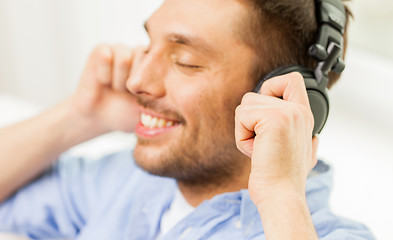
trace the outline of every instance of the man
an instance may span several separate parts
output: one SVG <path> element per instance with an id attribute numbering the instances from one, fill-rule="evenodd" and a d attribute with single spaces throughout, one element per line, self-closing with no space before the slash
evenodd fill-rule
<path id="1" fill-rule="evenodd" d="M 97 47 L 90 56 L 81 78 L 80 86 L 74 95 L 54 108 L 29 121 L 1 130 L 0 177 L 0 199 L 4 202 L 0 208 L 0 229 L 27 234 L 30 238 L 132 239 L 318 239 L 373 239 L 372 235 L 363 225 L 336 217 L 329 210 L 327 200 L 330 175 L 329 167 L 316 159 L 317 137 L 312 138 L 313 120 L 302 76 L 296 72 L 271 79 L 264 83 L 259 93 L 251 93 L 259 77 L 279 65 L 293 62 L 306 65 L 310 62 L 303 52 L 308 47 L 316 28 L 313 2 L 271 1 L 260 2 L 248 0 L 167 0 L 145 24 L 151 41 L 147 48 L 131 50 L 122 45 Z M 59 154 L 78 143 L 113 130 L 136 131 L 138 141 L 133 151 L 117 153 L 94 162 L 83 159 L 70 159 L 65 156 L 52 168 L 45 172 Z M 293 23 L 303 23 L 294 30 L 299 34 L 291 36 Z M 36 179 L 14 194 L 17 189 L 33 179 Z M 313 176 L 307 177 L 314 165 Z"/>

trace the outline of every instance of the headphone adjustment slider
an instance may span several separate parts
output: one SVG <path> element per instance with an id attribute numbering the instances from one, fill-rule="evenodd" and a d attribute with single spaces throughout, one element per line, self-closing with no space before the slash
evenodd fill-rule
<path id="1" fill-rule="evenodd" d="M 309 47 L 308 54 L 314 58 L 318 61 L 324 61 L 328 56 L 328 54 L 325 48 L 321 44 L 315 43 L 317 44 L 314 44 Z"/>

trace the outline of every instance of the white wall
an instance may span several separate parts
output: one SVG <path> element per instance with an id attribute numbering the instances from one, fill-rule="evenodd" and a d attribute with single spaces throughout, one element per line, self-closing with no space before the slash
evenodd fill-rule
<path id="1" fill-rule="evenodd" d="M 376 53 L 393 58 L 393 1 L 389 0 L 352 0 L 350 4 L 354 14 L 354 21 L 350 29 L 350 39 L 352 45 L 356 45 L 364 49 L 367 49 Z"/>
<path id="2" fill-rule="evenodd" d="M 392 95 L 393 85 L 393 6 L 390 0 L 356 0 L 354 6 L 356 19 L 351 30 L 351 47 L 348 52 L 347 67 L 344 77 L 331 92 L 331 113 L 329 121 L 321 137 L 319 156 L 333 163 L 336 170 L 335 188 L 332 198 L 332 208 L 339 214 L 362 221 L 371 227 L 379 239 L 393 239 L 393 233 L 390 229 L 390 225 L 393 221 L 393 157 L 393 99 Z M 0 0 L 0 94 L 6 93 L 30 103 L 35 103 L 43 107 L 51 106 L 70 94 L 77 84 L 80 72 L 91 49 L 98 43 L 124 43 L 132 46 L 147 42 L 142 25 L 151 13 L 163 0 L 150 0 L 139 1 L 123 0 L 69 0 L 65 1 L 47 0 Z M 0 120 L 5 118 L 4 113 L 0 111 Z M 7 106 L 3 106 L 2 110 L 11 111 Z M 18 102 L 15 106 L 24 105 Z"/>
<path id="3" fill-rule="evenodd" d="M 122 43 L 132 46 L 141 44 L 148 41 L 143 29 L 143 23 L 162 1 L 158 0 L 131 1 L 127 0 L 86 0 L 82 1 L 76 0 L 59 1 L 51 0 L 1 0 L 0 6 L 0 92 L 9 92 L 45 106 L 52 105 L 70 94 L 77 84 L 80 72 L 89 53 L 93 47 L 99 43 Z"/>
<path id="4" fill-rule="evenodd" d="M 392 124 L 393 120 L 393 61 L 371 53 L 351 48 L 348 53 L 347 68 L 343 77 L 330 92 L 331 108 L 330 116 L 326 126 L 320 137 L 319 157 L 332 163 L 335 170 L 334 189 L 331 200 L 332 209 L 338 214 L 366 223 L 374 232 L 378 239 L 393 239 L 393 232 L 389 229 L 393 219 L 393 130 Z"/>

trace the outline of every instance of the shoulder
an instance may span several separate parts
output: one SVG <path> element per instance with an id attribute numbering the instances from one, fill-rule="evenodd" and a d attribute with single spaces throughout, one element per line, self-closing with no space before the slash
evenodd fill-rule
<path id="1" fill-rule="evenodd" d="M 131 184 L 134 182 L 138 182 L 141 178 L 149 176 L 148 174 L 138 167 L 134 161 L 132 148 L 125 150 L 105 155 L 97 158 L 73 156 L 67 153 L 63 154 L 55 165 L 53 170 L 61 180 L 61 181 L 70 191 L 78 189 L 82 192 L 85 191 L 87 196 L 93 196 L 97 197 L 103 193 L 108 194 L 108 191 L 115 190 L 119 187 L 125 184 Z"/>
<path id="2" fill-rule="evenodd" d="M 48 173 L 54 176 L 57 186 L 61 191 L 64 204 L 69 207 L 70 210 L 75 211 L 84 218 L 88 218 L 88 216 L 99 208 L 113 196 L 123 189 L 131 189 L 136 187 L 141 180 L 146 175 L 135 163 L 133 159 L 133 153 L 132 149 L 127 149 L 119 152 L 108 154 L 98 157 L 82 157 L 73 155 L 69 153 L 65 153 L 60 157 L 58 161 Z"/>
<path id="3" fill-rule="evenodd" d="M 322 161 L 319 161 L 310 174 L 306 184 L 306 191 L 307 201 L 314 225 L 319 237 L 322 239 L 375 239 L 375 238 L 369 229 L 364 225 L 358 222 L 334 214 L 330 208 L 329 201 L 333 185 L 333 171 L 332 166 Z"/>
<path id="4" fill-rule="evenodd" d="M 124 176 L 129 176 L 130 174 L 143 173 L 147 174 L 136 164 L 133 155 L 133 148 L 123 150 L 119 151 L 105 154 L 98 156 L 83 156 L 75 155 L 71 153 L 65 153 L 60 156 L 58 160 L 53 167 L 53 168 L 58 174 L 65 175 L 72 177 L 79 176 L 83 174 L 83 176 L 90 176 L 92 175 L 97 177 L 99 176 L 114 177 L 118 179 Z"/>
<path id="5" fill-rule="evenodd" d="M 370 230 L 364 225 L 358 222 L 338 216 L 332 212 L 329 205 L 329 201 L 333 183 L 333 171 L 331 166 L 320 160 L 308 177 L 306 185 L 306 192 L 307 202 L 315 229 L 320 239 L 324 240 L 351 239 L 362 240 L 371 240 L 375 238 Z M 248 191 L 246 189 L 243 193 L 241 211 L 241 219 L 244 239 L 263 239 L 264 235 L 264 230 L 260 226 L 262 225 L 259 214 L 249 195 Z"/>

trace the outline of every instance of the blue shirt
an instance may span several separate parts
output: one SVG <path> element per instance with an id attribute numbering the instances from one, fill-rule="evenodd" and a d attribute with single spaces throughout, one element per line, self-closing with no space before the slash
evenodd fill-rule
<path id="1" fill-rule="evenodd" d="M 132 157 L 132 151 L 130 150 L 103 157 L 101 160 L 80 159 L 67 157 L 62 158 L 52 169 L 33 182 L 22 189 L 0 206 L 0 231 L 12 232 L 22 234 L 34 239 L 67 239 L 90 240 L 109 239 L 120 240 L 124 239 L 137 240 L 144 240 L 155 239 L 160 228 L 159 224 L 161 217 L 170 205 L 177 187 L 176 182 L 172 179 L 150 175 L 136 166 Z M 263 227 L 257 209 L 251 200 L 247 189 L 242 191 L 222 194 L 202 203 L 189 215 L 182 220 L 165 235 L 161 236 L 159 240 L 190 239 L 228 240 L 233 239 L 265 239 Z M 320 239 L 375 239 L 371 232 L 363 225 L 334 215 L 329 208 L 328 201 L 332 183 L 332 174 L 329 166 L 320 161 L 314 169 L 314 176 L 308 178 L 306 188 L 307 199 L 313 222 Z"/>

